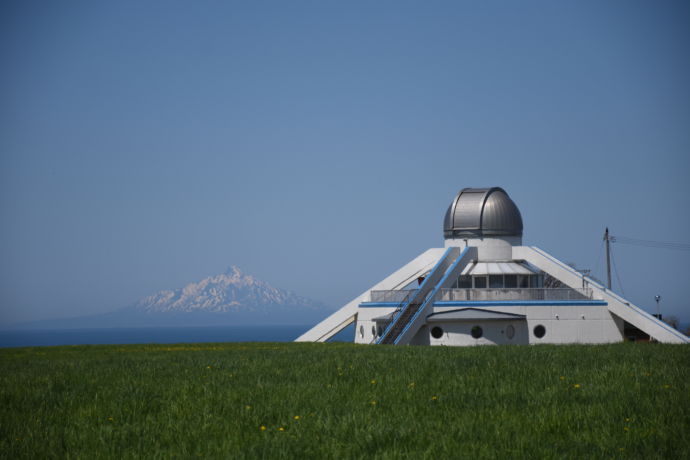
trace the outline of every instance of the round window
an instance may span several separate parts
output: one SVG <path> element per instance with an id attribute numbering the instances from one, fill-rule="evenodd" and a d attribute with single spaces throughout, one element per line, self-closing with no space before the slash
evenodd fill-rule
<path id="1" fill-rule="evenodd" d="M 483 329 L 479 326 L 474 326 L 471 330 L 471 334 L 473 338 L 478 339 L 482 337 L 483 333 Z"/>
<path id="2" fill-rule="evenodd" d="M 536 325 L 533 331 L 534 335 L 538 338 L 543 338 L 546 332 L 546 331 L 545 327 L 542 325 Z"/>
<path id="3" fill-rule="evenodd" d="M 436 326 L 431 329 L 431 334 L 433 338 L 438 339 L 442 337 L 444 332 L 443 333 L 443 329 L 440 327 Z"/>
<path id="4" fill-rule="evenodd" d="M 506 328 L 505 333 L 507 338 L 512 340 L 515 334 L 515 329 L 513 325 L 508 325 Z"/>

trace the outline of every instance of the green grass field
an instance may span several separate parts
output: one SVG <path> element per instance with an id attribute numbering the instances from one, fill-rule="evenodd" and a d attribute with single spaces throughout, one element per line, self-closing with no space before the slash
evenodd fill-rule
<path id="1" fill-rule="evenodd" d="M 467 348 L 360 346 L 350 344 L 230 343 L 208 344 L 92 346 L 0 349 L 0 455 L 4 458 L 285 458 L 665 458 L 690 458 L 690 346 L 623 344 L 608 346 L 512 346 Z"/>

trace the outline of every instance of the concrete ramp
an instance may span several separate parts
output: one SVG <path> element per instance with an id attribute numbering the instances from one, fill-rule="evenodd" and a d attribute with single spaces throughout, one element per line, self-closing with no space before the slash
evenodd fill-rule
<path id="1" fill-rule="evenodd" d="M 661 321 L 589 278 L 543 251 L 535 247 L 521 246 L 514 246 L 513 251 L 513 259 L 526 261 L 551 275 L 572 288 L 591 288 L 594 296 L 606 301 L 610 312 L 641 330 L 657 341 L 664 343 L 690 343 L 690 338 Z"/>
<path id="2" fill-rule="evenodd" d="M 296 339 L 295 342 L 323 342 L 329 339 L 356 320 L 358 307 L 361 303 L 369 300 L 371 290 L 392 290 L 401 289 L 433 268 L 445 252 L 445 248 L 431 248 L 426 251 L 398 270 L 377 284 L 367 290 Z"/>

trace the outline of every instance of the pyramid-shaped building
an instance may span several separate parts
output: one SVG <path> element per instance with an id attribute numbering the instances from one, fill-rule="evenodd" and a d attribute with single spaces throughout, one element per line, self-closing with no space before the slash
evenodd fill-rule
<path id="1" fill-rule="evenodd" d="M 296 341 L 326 341 L 349 325 L 355 322 L 355 342 L 364 344 L 427 345 L 443 345 L 456 346 L 490 344 L 583 343 L 608 343 L 624 341 L 630 330 L 647 334 L 652 340 L 671 343 L 690 343 L 689 338 L 616 294 L 599 283 L 536 247 L 522 245 L 523 222 L 519 209 L 502 187 L 466 188 L 458 193 L 448 208 L 444 220 L 445 247 L 429 249 L 366 291 L 299 337 Z"/>

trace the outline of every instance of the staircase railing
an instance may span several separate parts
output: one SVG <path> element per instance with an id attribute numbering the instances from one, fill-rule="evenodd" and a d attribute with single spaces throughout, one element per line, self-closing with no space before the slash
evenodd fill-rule
<path id="1" fill-rule="evenodd" d="M 402 307 L 400 314 L 393 319 L 376 343 L 379 344 L 394 344 L 397 339 L 420 308 L 427 301 L 427 296 L 435 290 L 437 284 L 443 277 L 446 271 L 452 264 L 459 255 L 459 248 L 448 248 L 429 274 L 416 291 Z"/>

